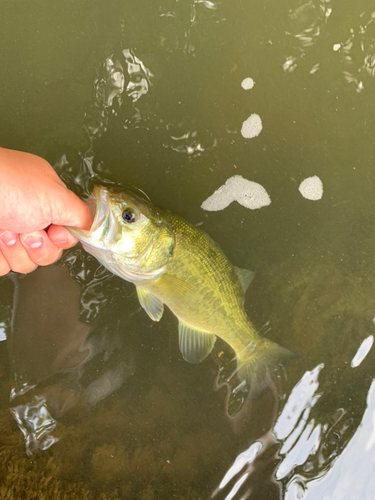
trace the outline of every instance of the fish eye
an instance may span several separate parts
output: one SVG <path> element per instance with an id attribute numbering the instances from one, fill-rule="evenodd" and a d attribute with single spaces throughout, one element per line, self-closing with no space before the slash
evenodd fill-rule
<path id="1" fill-rule="evenodd" d="M 136 216 L 134 212 L 129 208 L 126 208 L 122 213 L 122 219 L 128 224 L 130 224 L 136 221 Z"/>

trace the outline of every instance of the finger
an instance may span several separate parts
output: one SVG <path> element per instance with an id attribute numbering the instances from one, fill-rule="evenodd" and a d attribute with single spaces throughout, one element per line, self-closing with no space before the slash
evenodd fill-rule
<path id="1" fill-rule="evenodd" d="M 49 238 L 45 231 L 36 231 L 32 233 L 20 235 L 20 241 L 31 261 L 38 265 L 44 266 L 56 262 L 60 257 L 63 250 L 57 247 Z"/>
<path id="2" fill-rule="evenodd" d="M 57 247 L 61 248 L 66 249 L 70 248 L 75 245 L 78 241 L 72 234 L 63 227 L 55 225 L 51 225 L 48 229 L 47 234 L 50 239 Z"/>
<path id="3" fill-rule="evenodd" d="M 29 257 L 26 251 L 22 245 L 17 234 L 10 231 L 3 231 L 0 235 L 0 249 L 2 254 L 9 266 L 10 270 L 20 273 L 27 273 L 31 272 L 37 268 L 36 264 Z"/>
<path id="4" fill-rule="evenodd" d="M 6 275 L 10 271 L 10 267 L 8 263 L 2 253 L 0 251 L 0 276 L 2 276 Z"/>

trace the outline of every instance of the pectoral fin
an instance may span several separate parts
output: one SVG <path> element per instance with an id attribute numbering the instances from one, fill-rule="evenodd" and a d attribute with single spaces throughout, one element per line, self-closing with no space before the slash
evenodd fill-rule
<path id="1" fill-rule="evenodd" d="M 141 305 L 153 321 L 159 321 L 163 315 L 164 307 L 163 303 L 153 294 L 141 288 L 136 287 L 139 300 Z"/>
<path id="2" fill-rule="evenodd" d="M 163 287 L 167 287 L 176 297 L 183 298 L 191 294 L 195 294 L 196 292 L 192 285 L 183 280 L 171 275 L 165 274 L 158 280 L 158 286 Z"/>
<path id="3" fill-rule="evenodd" d="M 212 334 L 196 329 L 179 320 L 179 346 L 182 354 L 185 360 L 191 363 L 198 363 L 205 359 L 211 351 L 216 341 L 216 336 Z"/>
<path id="4" fill-rule="evenodd" d="M 244 292 L 246 292 L 249 286 L 254 278 L 256 274 L 256 271 L 251 271 L 247 269 L 243 269 L 236 267 L 236 270 L 242 285 Z"/>

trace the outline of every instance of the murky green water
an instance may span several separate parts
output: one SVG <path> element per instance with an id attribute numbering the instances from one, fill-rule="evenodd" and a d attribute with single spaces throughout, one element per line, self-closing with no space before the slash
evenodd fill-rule
<path id="1" fill-rule="evenodd" d="M 167 312 L 160 323 L 153 323 L 139 306 L 134 286 L 112 276 L 78 246 L 67 253 L 59 264 L 24 277 L 3 278 L 0 283 L 2 334 L 0 346 L 0 498 L 109 499 L 153 500 L 176 499 L 374 499 L 371 483 L 374 467 L 374 351 L 365 354 L 372 341 L 375 303 L 374 138 L 375 11 L 372 2 L 295 1 L 277 2 L 207 1 L 61 1 L 1 2 L 0 145 L 36 153 L 49 160 L 70 187 L 86 197 L 95 178 L 141 188 L 155 202 L 199 225 L 217 241 L 234 264 L 258 271 L 246 297 L 246 310 L 259 331 L 300 355 L 259 401 L 245 401 L 237 414 L 227 415 L 235 384 L 217 386 L 218 371 L 233 355 L 223 342 L 218 342 L 211 356 L 198 366 L 185 363 L 178 349 L 177 320 Z M 272 204 L 253 211 L 235 202 L 216 212 L 203 211 L 201 204 L 235 174 L 264 186 Z M 297 187 L 310 176 L 319 176 L 325 192 L 319 202 L 303 198 Z M 244 139 L 240 128 L 252 113 L 260 116 L 263 128 L 257 137 Z M 244 90 L 240 82 L 249 77 L 256 82 L 252 89 Z M 355 356 L 365 338 L 365 347 Z"/>

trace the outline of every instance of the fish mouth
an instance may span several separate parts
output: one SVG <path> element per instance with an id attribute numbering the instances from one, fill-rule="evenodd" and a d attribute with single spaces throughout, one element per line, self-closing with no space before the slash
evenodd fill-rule
<path id="1" fill-rule="evenodd" d="M 119 213 L 121 200 L 113 200 L 113 196 L 122 190 L 95 185 L 91 195 L 85 200 L 93 216 L 93 221 L 90 229 L 86 230 L 75 227 L 65 226 L 67 230 L 81 242 L 84 249 L 99 260 L 110 271 L 128 281 L 139 283 L 157 279 L 165 270 L 165 266 L 160 267 L 158 263 L 153 265 L 147 262 L 154 246 L 157 242 L 158 234 L 146 238 L 143 243 L 138 241 L 137 245 L 133 244 L 136 236 L 130 231 L 122 231 L 121 218 Z M 150 220 L 141 213 L 138 223 L 142 227 Z M 146 269 L 142 267 L 146 261 Z"/>
<path id="2" fill-rule="evenodd" d="M 92 193 L 86 201 L 87 204 L 94 218 L 90 229 L 86 230 L 76 227 L 66 226 L 66 229 L 78 239 L 82 242 L 93 246 L 93 241 L 99 242 L 103 232 L 103 225 L 109 213 L 108 192 L 101 186 L 95 185 Z"/>
<path id="3" fill-rule="evenodd" d="M 109 209 L 108 191 L 101 186 L 95 185 L 92 193 L 86 202 L 88 205 L 94 216 L 93 223 L 89 232 L 93 235 L 103 224 L 108 215 Z"/>

